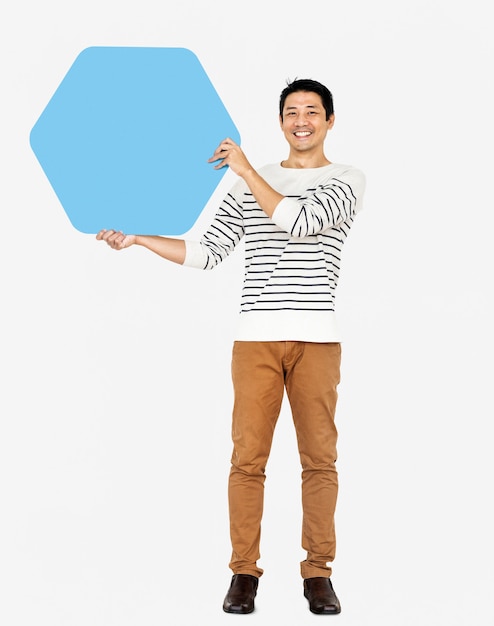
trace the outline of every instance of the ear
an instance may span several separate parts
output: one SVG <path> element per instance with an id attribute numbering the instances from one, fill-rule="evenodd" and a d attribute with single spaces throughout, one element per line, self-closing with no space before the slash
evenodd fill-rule
<path id="1" fill-rule="evenodd" d="M 283 128 L 283 119 L 281 115 L 279 115 L 279 118 L 280 128 Z"/>
<path id="2" fill-rule="evenodd" d="M 335 121 L 335 115 L 333 114 L 332 113 L 327 121 L 328 129 L 328 130 L 332 129 L 333 126 Z"/>

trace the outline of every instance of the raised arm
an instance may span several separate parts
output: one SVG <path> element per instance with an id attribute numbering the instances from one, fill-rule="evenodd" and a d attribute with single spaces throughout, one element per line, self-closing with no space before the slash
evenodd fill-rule
<path id="1" fill-rule="evenodd" d="M 232 139 L 226 138 L 218 147 L 208 162 L 213 163 L 219 161 L 213 168 L 219 169 L 228 165 L 234 172 L 244 180 L 259 205 L 266 214 L 271 218 L 277 206 L 284 197 L 284 196 L 275 190 L 260 176 L 247 159 L 241 148 Z"/>
<path id="2" fill-rule="evenodd" d="M 355 168 L 351 168 L 313 189 L 308 189 L 300 198 L 285 197 L 270 186 L 251 165 L 240 147 L 230 139 L 224 139 L 208 162 L 217 162 L 215 169 L 228 166 L 244 180 L 261 209 L 281 228 L 296 238 L 317 234 L 352 218 L 361 207 L 361 200 L 365 185 L 365 178 L 362 172 Z"/>

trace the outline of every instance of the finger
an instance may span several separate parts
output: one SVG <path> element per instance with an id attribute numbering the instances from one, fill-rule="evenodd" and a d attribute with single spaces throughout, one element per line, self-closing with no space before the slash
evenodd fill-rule
<path id="1" fill-rule="evenodd" d="M 224 143 L 228 146 L 229 150 L 235 150 L 239 148 L 240 146 L 236 142 L 229 138 L 228 138 L 226 139 L 225 139 L 223 143 Z"/>
<path id="2" fill-rule="evenodd" d="M 116 236 L 115 242 L 114 240 L 115 246 L 119 249 L 125 247 L 126 235 L 122 233 L 121 232 L 117 238 Z"/>
<path id="3" fill-rule="evenodd" d="M 98 233 L 97 238 L 104 241 L 107 241 L 109 237 L 110 237 L 115 234 L 116 231 L 103 229 Z"/>
<path id="4" fill-rule="evenodd" d="M 115 234 L 116 231 L 112 230 L 114 229 L 110 229 L 108 230 L 102 230 L 101 232 L 102 234 L 101 238 L 106 241 L 108 238 Z"/>
<path id="5" fill-rule="evenodd" d="M 229 152 L 220 146 L 215 152 L 212 157 L 209 158 L 208 161 L 210 163 L 217 161 L 220 159 L 225 159 L 228 153 Z"/>
<path id="6" fill-rule="evenodd" d="M 207 160 L 208 163 L 212 163 L 219 160 L 221 158 L 223 158 L 219 155 L 214 155 Z"/>
<path id="7" fill-rule="evenodd" d="M 108 245 L 113 248 L 118 248 L 122 239 L 126 237 L 124 236 L 122 232 L 118 231 L 111 231 L 111 234 L 107 237 L 105 237 L 105 240 Z"/>
<path id="8" fill-rule="evenodd" d="M 230 138 L 226 138 L 220 143 L 214 152 L 212 157 L 209 160 L 209 162 L 216 160 L 222 156 L 224 156 L 224 152 L 229 150 L 235 145 Z"/>
<path id="9" fill-rule="evenodd" d="M 119 235 L 118 231 L 111 230 L 107 230 L 103 235 L 103 240 L 107 242 L 112 242 Z"/>
<path id="10" fill-rule="evenodd" d="M 228 163 L 226 159 L 223 159 L 221 162 L 214 166 L 214 169 L 217 170 L 222 168 L 228 166 Z"/>
<path id="11" fill-rule="evenodd" d="M 212 163 L 216 161 L 222 161 L 216 165 L 215 168 L 221 167 L 225 165 L 230 154 L 227 146 L 220 144 L 220 145 L 215 152 L 208 162 Z"/>

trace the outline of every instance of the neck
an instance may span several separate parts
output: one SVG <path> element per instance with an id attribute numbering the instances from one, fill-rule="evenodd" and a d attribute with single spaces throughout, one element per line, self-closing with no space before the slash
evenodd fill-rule
<path id="1" fill-rule="evenodd" d="M 282 167 L 299 169 L 323 167 L 332 163 L 326 157 L 323 153 L 314 155 L 306 154 L 293 154 L 291 151 L 287 159 L 281 162 Z"/>

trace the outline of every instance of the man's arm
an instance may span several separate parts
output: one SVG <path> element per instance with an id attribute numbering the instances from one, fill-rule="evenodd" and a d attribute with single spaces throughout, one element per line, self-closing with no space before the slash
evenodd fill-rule
<path id="1" fill-rule="evenodd" d="M 272 188 L 257 172 L 248 161 L 240 147 L 234 142 L 227 137 L 218 147 L 213 155 L 208 161 L 210 163 L 220 161 L 214 168 L 219 169 L 228 165 L 232 170 L 245 181 L 256 201 L 263 211 L 271 218 L 277 206 L 284 196 Z"/>
<path id="2" fill-rule="evenodd" d="M 209 162 L 222 161 L 214 168 L 218 169 L 229 165 L 234 172 L 244 179 L 259 204 L 270 217 L 283 196 L 270 187 L 262 177 L 255 171 L 246 158 L 239 146 L 227 138 L 216 150 Z M 187 255 L 187 243 L 183 240 L 161 236 L 141 235 L 127 235 L 120 231 L 101 229 L 95 239 L 105 241 L 112 249 L 119 250 L 135 245 L 140 245 L 168 260 L 183 265 Z M 213 260 L 207 259 L 207 254 L 202 267 L 210 269 L 235 247 L 243 233 L 243 227 L 233 223 L 239 216 L 230 216 L 226 230 L 226 241 L 217 246 L 211 256 Z M 215 235 L 208 238 L 210 240 L 218 239 Z M 196 251 L 196 260 L 201 255 Z M 221 222 L 221 215 L 216 219 Z M 239 212 L 233 207 L 234 213 Z M 216 232 L 222 232 L 221 228 Z"/>
<path id="3" fill-rule="evenodd" d="M 277 225 L 294 237 L 302 238 L 320 233 L 351 220 L 362 207 L 362 198 L 365 187 L 365 177 L 361 171 L 355 168 L 349 168 L 347 172 L 342 172 L 314 189 L 309 190 L 303 195 L 298 198 L 285 198 L 279 204 L 272 218 Z"/>
<path id="4" fill-rule="evenodd" d="M 159 236 L 143 235 L 127 235 L 119 231 L 109 230 L 102 230 L 96 235 L 96 239 L 105 241 L 112 249 L 119 250 L 130 247 L 132 245 L 140 245 L 157 254 L 163 258 L 178 264 L 184 264 L 186 248 L 183 240 Z"/>
<path id="5" fill-rule="evenodd" d="M 286 197 L 274 190 L 253 168 L 238 145 L 230 139 L 225 139 L 218 147 L 209 162 L 221 161 L 214 168 L 218 169 L 227 165 L 244 180 L 261 209 L 281 228 L 293 236 L 302 237 L 317 234 L 349 219 L 360 209 L 362 193 L 365 187 L 365 178 L 361 172 L 355 168 L 344 175 L 345 180 L 333 179 L 326 185 L 319 185 L 317 189 L 309 191 L 298 199 Z"/>

